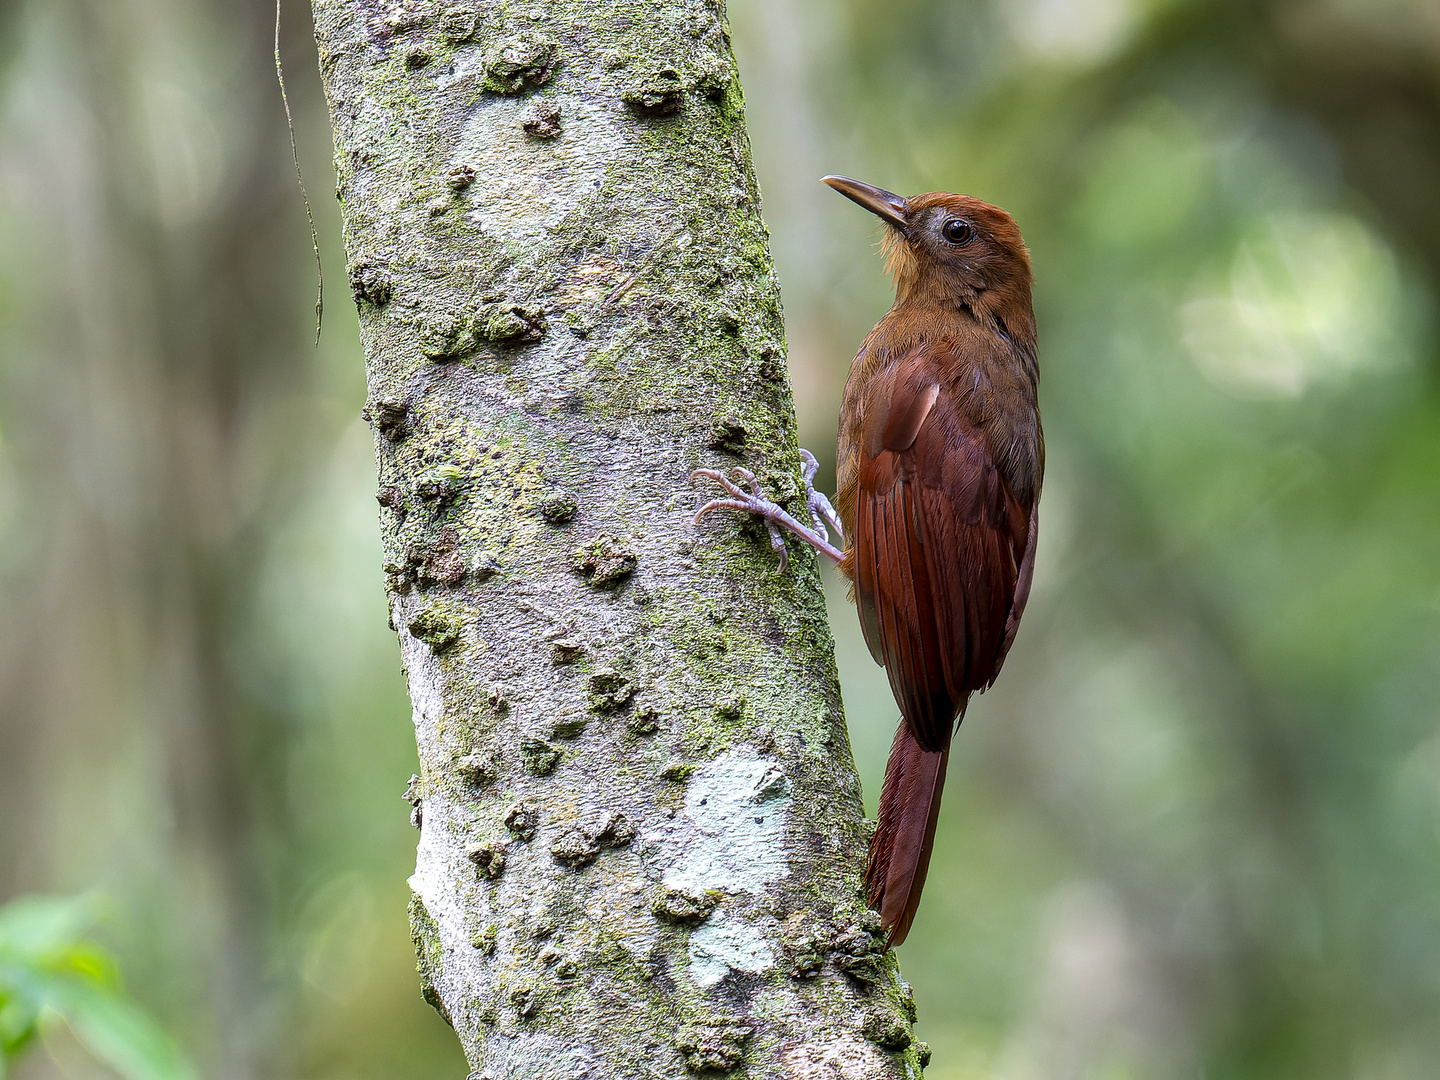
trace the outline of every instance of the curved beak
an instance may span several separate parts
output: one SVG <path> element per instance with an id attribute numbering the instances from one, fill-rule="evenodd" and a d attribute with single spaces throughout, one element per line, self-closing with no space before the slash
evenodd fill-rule
<path id="1" fill-rule="evenodd" d="M 889 191 L 843 176 L 827 175 L 820 180 L 904 233 L 908 228 L 906 199 Z"/>

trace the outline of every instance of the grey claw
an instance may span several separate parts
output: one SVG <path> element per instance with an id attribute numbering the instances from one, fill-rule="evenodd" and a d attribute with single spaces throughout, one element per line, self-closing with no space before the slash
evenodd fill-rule
<path id="1" fill-rule="evenodd" d="M 844 544 L 844 532 L 837 513 L 827 497 L 822 493 L 816 491 L 812 483 L 818 470 L 818 461 L 811 452 L 802 448 L 800 454 L 802 461 L 802 477 L 805 487 L 807 506 L 817 533 L 828 541 L 831 529 Z"/>
<path id="2" fill-rule="evenodd" d="M 784 575 L 788 565 L 788 550 L 783 533 L 775 524 L 767 519 L 765 523 L 770 536 L 772 549 L 777 552 L 779 559 L 777 574 Z"/>
<path id="3" fill-rule="evenodd" d="M 802 477 L 806 483 L 807 487 L 812 487 L 814 477 L 818 470 L 818 462 L 812 453 L 802 447 L 799 452 L 803 463 L 802 472 Z"/>
<path id="4" fill-rule="evenodd" d="M 807 502 L 811 509 L 812 516 L 823 517 L 843 544 L 845 539 L 845 535 L 836 510 L 825 495 L 811 489 Z M 825 529 L 821 527 L 818 531 L 825 534 Z"/>
<path id="5" fill-rule="evenodd" d="M 758 486 L 757 478 L 753 472 L 740 466 L 734 466 L 731 471 L 731 475 L 748 486 L 752 495 L 758 499 L 763 499 Z"/>
<path id="6" fill-rule="evenodd" d="M 692 522 L 698 524 L 703 517 L 712 512 L 723 509 L 746 513 L 752 513 L 753 509 L 749 503 L 742 498 L 724 498 L 713 500 L 703 505 L 692 518 Z"/>
<path id="7" fill-rule="evenodd" d="M 742 500 L 748 497 L 745 492 L 732 482 L 728 476 L 718 470 L 708 469 L 696 469 L 691 474 L 692 483 L 696 477 L 704 477 L 718 483 L 727 494 L 733 498 Z"/>
<path id="8" fill-rule="evenodd" d="M 817 533 L 828 541 L 829 537 L 826 523 L 821 514 L 815 502 L 807 499 L 807 505 L 809 510 L 812 523 Z"/>
<path id="9" fill-rule="evenodd" d="M 704 504 L 695 512 L 692 521 L 697 524 L 708 514 L 723 509 L 759 516 L 765 523 L 772 548 L 779 557 L 779 573 L 784 574 L 788 567 L 788 548 L 783 529 L 793 532 L 821 553 L 837 563 L 843 561 L 843 552 L 830 544 L 826 521 L 843 537 L 836 514 L 827 499 L 813 490 L 813 478 L 819 466 L 811 453 L 801 450 L 808 509 L 815 527 L 814 532 L 802 525 L 776 503 L 766 498 L 754 473 L 743 466 L 734 466 L 727 473 L 707 468 L 694 469 L 690 475 L 691 480 L 702 477 L 717 483 L 725 493 L 725 497 L 714 499 Z"/>

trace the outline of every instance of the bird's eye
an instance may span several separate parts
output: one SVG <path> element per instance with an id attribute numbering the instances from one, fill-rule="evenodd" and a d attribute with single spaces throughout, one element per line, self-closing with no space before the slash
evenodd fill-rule
<path id="1" fill-rule="evenodd" d="M 944 224 L 942 231 L 946 240 L 955 244 L 962 244 L 972 236 L 972 228 L 968 223 L 960 219 L 950 219 Z"/>

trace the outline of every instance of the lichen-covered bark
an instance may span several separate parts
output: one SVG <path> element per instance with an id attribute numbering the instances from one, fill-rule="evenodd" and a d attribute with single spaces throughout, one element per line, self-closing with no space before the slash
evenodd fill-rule
<path id="1" fill-rule="evenodd" d="M 691 469 L 745 463 L 782 499 L 797 493 L 798 463 L 778 296 L 745 135 L 741 92 L 721 6 L 705 0 L 560 0 L 542 5 L 315 0 L 315 23 L 337 142 L 338 187 L 368 369 L 390 605 L 411 690 L 422 771 L 409 792 L 421 830 L 411 914 L 425 994 L 458 1032 L 477 1078 L 669 1078 L 691 1072 L 767 1077 L 916 1077 L 923 1048 L 912 1041 L 913 1005 L 858 890 L 865 832 L 815 562 L 800 551 L 782 577 L 761 532 L 732 518 L 697 532 Z"/>

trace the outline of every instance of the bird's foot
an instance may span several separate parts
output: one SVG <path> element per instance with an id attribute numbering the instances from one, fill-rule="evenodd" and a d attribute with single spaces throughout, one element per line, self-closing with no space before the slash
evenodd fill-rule
<path id="1" fill-rule="evenodd" d="M 805 477 L 808 506 L 816 526 L 814 530 L 802 524 L 777 504 L 762 495 L 756 477 L 750 470 L 737 466 L 727 473 L 713 469 L 700 469 L 693 471 L 690 478 L 703 477 L 719 484 L 727 495 L 703 504 L 692 519 L 697 523 L 708 514 L 722 509 L 757 515 L 764 522 L 773 548 L 780 558 L 779 572 L 783 574 L 788 565 L 788 554 L 783 530 L 791 532 L 837 563 L 843 558 L 843 552 L 831 544 L 823 522 L 828 520 L 840 532 L 838 518 L 826 497 L 815 492 L 811 481 L 817 466 L 812 455 L 802 451 L 805 459 Z"/>
<path id="2" fill-rule="evenodd" d="M 818 468 L 818 462 L 812 453 L 802 447 L 800 454 L 803 463 L 802 476 L 805 485 L 806 499 L 816 531 L 824 539 L 829 540 L 828 524 L 842 544 L 845 540 L 844 531 L 837 513 L 827 496 L 814 488 L 813 480 Z"/>

